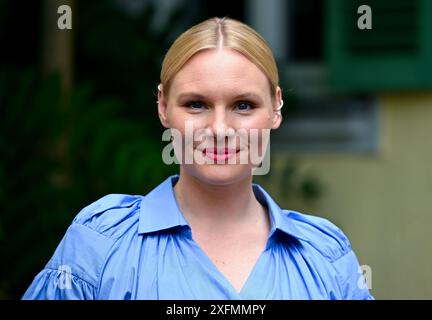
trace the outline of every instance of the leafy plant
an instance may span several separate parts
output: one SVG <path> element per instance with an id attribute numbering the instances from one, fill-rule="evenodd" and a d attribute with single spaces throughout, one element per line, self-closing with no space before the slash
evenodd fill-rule
<path id="1" fill-rule="evenodd" d="M 11 112 L 4 112 L 0 118 L 0 151 L 2 155 L 0 165 L 0 192 L 1 224 L 0 253 L 3 258 L 0 273 L 2 294 L 19 294 L 51 254 L 74 215 L 85 205 L 108 193 L 122 193 L 145 194 L 167 176 L 175 171 L 175 167 L 167 167 L 161 161 L 162 142 L 139 121 L 121 116 L 119 111 L 125 106 L 113 98 L 92 98 L 90 87 L 78 86 L 68 98 L 61 97 L 59 77 L 53 76 L 43 80 L 33 72 L 26 72 L 21 75 L 3 78 L 0 84 L 2 91 L 1 102 Z"/>

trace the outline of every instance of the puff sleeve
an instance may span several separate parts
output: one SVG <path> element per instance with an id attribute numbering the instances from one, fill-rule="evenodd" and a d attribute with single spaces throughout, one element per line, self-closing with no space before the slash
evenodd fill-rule
<path id="1" fill-rule="evenodd" d="M 135 196 L 112 194 L 104 197 L 86 207 L 75 217 L 45 268 L 38 274 L 24 294 L 22 299 L 98 299 L 98 289 L 105 263 L 118 238 L 128 229 L 135 219 L 130 219 L 138 208 L 140 198 Z"/>

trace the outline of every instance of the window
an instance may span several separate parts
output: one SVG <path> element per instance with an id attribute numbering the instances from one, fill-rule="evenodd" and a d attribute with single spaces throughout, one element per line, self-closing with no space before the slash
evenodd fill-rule
<path id="1" fill-rule="evenodd" d="M 289 26 L 287 30 L 291 31 L 286 33 L 287 39 L 287 43 L 290 43 L 290 52 L 287 58 L 291 61 L 300 62 L 322 62 L 324 58 L 323 55 L 323 0 L 304 0 L 302 1 L 288 1 L 288 12 L 287 14 Z"/>
<path id="2" fill-rule="evenodd" d="M 272 135 L 272 146 L 281 151 L 300 153 L 370 153 L 375 151 L 377 147 L 377 108 L 373 98 L 367 95 L 359 96 L 335 94 L 328 82 L 328 66 L 325 53 L 327 18 L 325 14 L 325 0 L 270 0 L 265 2 L 265 11 L 261 0 L 249 0 L 247 4 L 249 23 L 268 40 L 278 61 L 285 103 L 283 125 Z"/>
<path id="3" fill-rule="evenodd" d="M 428 0 L 372 0 L 366 1 L 372 10 L 372 30 L 359 30 L 357 26 L 357 8 L 365 2 L 358 0 L 330 0 L 327 7 L 328 27 L 328 40 L 332 45 L 328 47 L 329 65 L 329 75 L 332 87 L 342 92 L 358 92 L 395 91 L 413 89 L 423 89 L 432 88 L 432 43 L 430 36 L 432 29 L 432 1 Z"/>

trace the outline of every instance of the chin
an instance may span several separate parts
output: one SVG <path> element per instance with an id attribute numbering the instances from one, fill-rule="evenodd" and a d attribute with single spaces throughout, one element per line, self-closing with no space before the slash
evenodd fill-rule
<path id="1" fill-rule="evenodd" d="M 199 180 L 208 184 L 215 185 L 228 185 L 250 177 L 252 173 L 251 166 L 248 165 L 214 164 L 212 165 L 193 165 L 185 168 L 188 173 L 193 176 Z"/>

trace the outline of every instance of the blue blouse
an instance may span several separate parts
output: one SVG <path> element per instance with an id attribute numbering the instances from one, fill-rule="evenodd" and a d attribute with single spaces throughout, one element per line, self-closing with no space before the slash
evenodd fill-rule
<path id="1" fill-rule="evenodd" d="M 35 278 L 25 293 L 22 299 L 373 299 L 364 283 L 357 259 L 346 236 L 332 223 L 322 218 L 302 214 L 294 211 L 282 210 L 259 185 L 253 183 L 253 190 L 257 199 L 268 208 L 271 226 L 266 248 L 260 255 L 239 294 L 193 239 L 190 226 L 177 206 L 173 188 L 178 179 L 178 174 L 170 177 L 145 196 L 113 194 L 104 197 L 84 208 L 74 219 L 52 257 L 44 268 Z"/>

